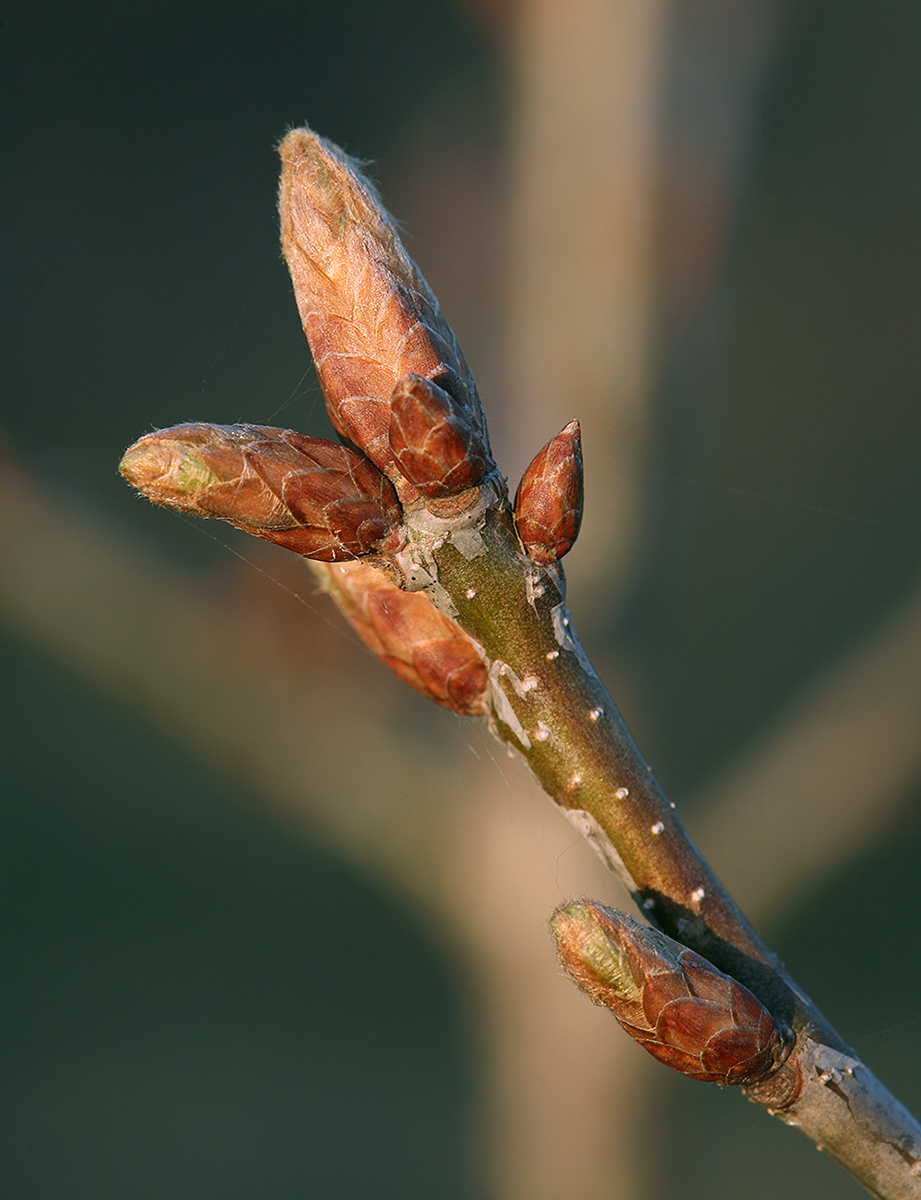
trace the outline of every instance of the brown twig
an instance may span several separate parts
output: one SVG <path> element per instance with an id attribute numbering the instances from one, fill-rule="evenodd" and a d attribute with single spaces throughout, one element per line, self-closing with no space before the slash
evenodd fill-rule
<path id="1" fill-rule="evenodd" d="M 457 626 L 456 642 L 481 661 L 487 684 L 481 696 L 495 734 L 524 758 L 539 781 L 619 875 L 652 923 L 754 993 L 780 1027 L 790 1025 L 796 1037 L 789 1059 L 777 1053 L 772 1072 L 749 1078 L 746 1094 L 821 1144 L 875 1194 L 887 1198 L 921 1195 L 921 1127 L 885 1090 L 833 1030 L 750 926 L 691 842 L 571 631 L 558 559 L 576 532 L 565 523 L 578 506 L 571 479 L 561 488 L 559 471 L 534 468 L 535 488 L 550 487 L 564 502 L 540 506 L 539 537 L 522 536 L 490 456 L 481 407 L 467 369 L 433 299 L 364 182 L 344 155 L 305 129 L 284 140 L 281 200 L 283 243 L 333 423 L 392 483 L 402 508 L 402 524 L 388 519 L 388 534 L 374 542 L 373 566 L 384 585 L 419 594 Z M 126 455 L 127 472 L 162 499 L 163 447 L 175 447 L 176 430 L 146 438 Z M 228 482 L 195 469 L 182 476 L 181 506 L 208 511 L 213 491 Z M 243 526 L 253 523 L 253 497 L 243 487 L 221 495 L 220 515 Z M 448 698 L 456 658 L 436 654 L 428 668 Z M 255 473 L 283 499 L 287 481 L 258 466 Z M 529 489 L 522 489 L 517 514 L 527 532 Z M 413 624 L 403 622 L 398 631 L 412 658 Z M 573 452 L 560 458 L 563 473 L 576 471 Z M 166 468 L 174 474 L 175 454 L 169 451 Z M 469 448 L 465 467 L 457 446 Z"/>

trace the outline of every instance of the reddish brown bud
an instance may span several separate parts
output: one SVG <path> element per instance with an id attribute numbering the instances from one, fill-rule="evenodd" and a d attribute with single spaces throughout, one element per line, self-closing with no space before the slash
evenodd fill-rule
<path id="1" fill-rule="evenodd" d="M 545 564 L 556 561 L 569 551 L 577 537 L 581 523 L 583 502 L 583 472 L 579 421 L 573 421 L 538 453 L 524 473 L 515 498 L 515 520 L 519 535 L 530 556 L 538 563 Z"/>
<path id="2" fill-rule="evenodd" d="M 658 931 L 645 927 L 626 915 L 586 899 L 559 906 L 550 922 L 564 971 L 595 1003 L 609 1008 L 623 1028 L 660 1061 L 696 1079 L 724 1084 L 749 1084 L 765 1080 L 785 1061 L 792 1045 L 792 1033 L 778 1024 L 751 991 L 695 953 Z"/>
<path id="3" fill-rule="evenodd" d="M 480 433 L 469 421 L 462 407 L 455 402 L 452 396 L 434 382 L 413 374 L 406 374 L 397 381 L 391 401 L 390 445 L 400 471 L 424 496 L 437 498 L 455 495 L 479 484 L 486 470 L 487 458 Z"/>
<path id="4" fill-rule="evenodd" d="M 392 485 L 370 461 L 346 447 L 290 431 L 251 425 L 224 426 L 196 424 L 178 426 L 148 435 L 129 448 L 121 463 L 122 474 L 152 501 L 203 516 L 219 517 L 242 529 L 319 561 L 339 561 L 372 553 L 401 524 L 402 514 Z"/>
<path id="5" fill-rule="evenodd" d="M 326 568 L 327 586 L 358 633 L 376 655 L 407 684 L 436 702 L 463 714 L 482 715 L 486 712 L 488 673 L 480 651 L 460 627 L 442 613 L 420 592 L 405 592 L 391 583 L 381 571 L 366 562 Z"/>
<path id="6" fill-rule="evenodd" d="M 409 372 L 430 379 L 450 374 L 457 405 L 485 438 L 485 419 L 470 372 L 433 294 L 400 242 L 395 229 L 372 188 L 342 151 L 307 129 L 292 130 L 278 147 L 282 162 L 279 205 L 282 243 L 304 328 L 313 355 L 331 419 L 338 432 L 360 447 L 383 470 L 393 472 L 393 456 L 388 435 L 391 397 L 396 381 Z"/>

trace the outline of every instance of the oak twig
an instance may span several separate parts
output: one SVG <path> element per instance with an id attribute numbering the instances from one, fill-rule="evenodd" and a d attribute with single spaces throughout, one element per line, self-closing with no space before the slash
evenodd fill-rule
<path id="1" fill-rule="evenodd" d="M 514 512 L 489 448 L 485 419 L 472 378 L 440 309 L 371 189 L 343 154 L 308 130 L 295 130 L 282 143 L 281 217 L 283 246 L 332 423 L 347 447 L 261 427 L 180 426 L 145 437 L 127 452 L 121 468 L 129 480 L 157 502 L 221 517 L 314 559 L 328 589 L 372 649 L 410 684 L 457 711 L 486 715 L 495 735 L 526 762 L 537 779 L 630 890 L 647 919 L 679 947 L 653 940 L 687 999 L 677 1044 L 660 1037 L 672 1066 L 705 1060 L 713 1036 L 731 1041 L 727 1017 L 707 1007 L 721 988 L 732 1014 L 748 1013 L 738 1038 L 759 1031 L 751 1070 L 734 1058 L 725 1068 L 753 1100 L 805 1133 L 880 1198 L 921 1196 L 921 1128 L 840 1038 L 757 935 L 692 843 L 571 631 L 560 559 L 578 534 L 581 511 L 581 462 L 577 425 L 570 425 L 538 454 L 518 490 Z M 601 922 L 615 941 L 634 926 L 609 913 Z M 663 984 L 643 984 L 649 997 Z"/>

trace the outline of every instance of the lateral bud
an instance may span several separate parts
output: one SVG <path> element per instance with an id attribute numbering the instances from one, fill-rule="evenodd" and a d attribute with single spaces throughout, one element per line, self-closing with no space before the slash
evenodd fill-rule
<path id="1" fill-rule="evenodd" d="M 391 582 L 383 572 L 370 563 L 363 562 L 317 569 L 324 579 L 325 585 L 357 632 L 373 652 L 408 685 L 439 704 L 465 715 L 483 715 L 487 712 L 488 672 L 481 651 L 457 624 L 437 609 L 423 592 L 405 592 Z"/>
<path id="2" fill-rule="evenodd" d="M 584 899 L 558 906 L 550 922 L 563 970 L 595 1003 L 609 1008 L 622 1027 L 656 1059 L 693 1078 L 716 1083 L 741 1085 L 761 1082 L 773 1074 L 787 1058 L 793 1043 L 793 1033 L 779 1024 L 748 989 L 681 944 L 617 911 Z"/>
<path id="3" fill-rule="evenodd" d="M 572 421 L 538 453 L 525 471 L 515 497 L 515 520 L 519 535 L 530 556 L 535 562 L 545 565 L 556 561 L 566 554 L 575 542 L 581 524 L 583 504 L 583 469 L 579 421 Z"/>
<path id="4" fill-rule="evenodd" d="M 486 472 L 487 456 L 480 432 L 470 422 L 467 414 L 448 392 L 433 381 L 408 372 L 397 381 L 391 398 L 390 447 L 401 472 L 426 498 L 440 498 L 456 495 L 479 484 Z"/>
<path id="5" fill-rule="evenodd" d="M 218 517 L 250 533 L 283 546 L 308 558 L 330 562 L 356 558 L 377 551 L 401 526 L 402 512 L 392 485 L 370 461 L 346 447 L 286 430 L 248 425 L 187 424 L 158 431 L 139 440 L 126 451 L 119 468 L 127 480 L 153 502 L 202 516 Z"/>

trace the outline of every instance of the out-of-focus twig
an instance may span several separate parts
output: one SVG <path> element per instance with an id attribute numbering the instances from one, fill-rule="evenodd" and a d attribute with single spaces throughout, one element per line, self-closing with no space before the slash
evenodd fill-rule
<path id="1" fill-rule="evenodd" d="M 0 466 L 0 561 L 0 608 L 9 623 L 108 693 L 130 696 L 136 706 L 233 777 L 253 787 L 273 805 L 311 828 L 371 872 L 401 878 L 406 888 L 431 894 L 434 846 L 451 826 L 452 790 L 432 752 L 415 747 L 413 791 L 405 787 L 400 758 L 405 739 L 366 683 L 316 668 L 308 675 L 293 666 L 284 645 L 274 645 L 248 614 L 119 539 L 49 495 L 7 462 Z"/>
<path id="2" fill-rule="evenodd" d="M 847 658 L 831 667 L 757 744 L 707 792 L 698 839 L 747 911 L 773 915 L 795 901 L 801 889 L 833 864 L 844 862 L 888 828 L 921 768 L 921 591 L 916 587 L 905 603 Z M 758 845 L 758 855 L 739 855 L 739 846 Z"/>
<path id="3" fill-rule="evenodd" d="M 536 426 L 551 432 L 576 415 L 581 420 L 589 453 L 583 553 L 569 570 L 573 590 L 592 618 L 593 605 L 610 614 L 633 575 L 646 528 L 646 462 L 657 373 L 676 345 L 698 345 L 708 320 L 731 209 L 744 167 L 760 89 L 774 39 L 776 0 L 710 0 L 689 6 L 666 0 L 574 0 L 563 7 L 551 0 L 523 0 L 515 8 L 511 42 L 512 91 L 507 360 L 508 438 Z M 518 470 L 526 462 L 524 446 L 503 445 L 501 458 Z M 700 369 L 682 350 L 683 373 Z"/>
<path id="4" fill-rule="evenodd" d="M 192 579 L 141 551 L 6 461 L 0 461 L 0 615 L 9 629 L 33 642 L 99 689 L 128 702 L 296 825 L 404 893 L 426 900 L 418 911 L 430 915 L 467 968 L 467 988 L 487 1099 L 482 1119 L 483 1167 L 491 1192 L 505 1200 L 563 1200 L 572 1185 L 583 1200 L 636 1200 L 636 1176 L 621 1160 L 621 1131 L 628 1142 L 638 1110 L 622 1084 L 650 1073 L 642 1055 L 589 1012 L 574 989 L 555 972 L 543 918 L 567 890 L 605 893 L 611 877 L 519 766 L 496 766 L 487 753 L 476 759 L 458 742 L 455 764 L 410 736 L 411 724 L 388 696 L 389 677 L 379 670 L 326 670 L 318 653 L 293 655 L 288 632 L 268 608 L 235 606 L 220 589 Z M 303 609 L 304 641 L 330 634 L 313 610 Z"/>
<path id="5" fill-rule="evenodd" d="M 0 464 L 0 557 L 0 608 L 8 627 L 36 642 L 95 685 L 147 712 L 199 752 L 252 785 L 255 793 L 344 854 L 425 900 L 467 962 L 489 1100 L 485 1117 L 490 1175 L 497 1194 L 509 1200 L 559 1200 L 576 1181 L 582 1198 L 635 1200 L 639 1180 L 624 1154 L 634 1139 L 656 1074 L 628 1039 L 613 1037 L 603 1013 L 587 1011 L 576 992 L 552 971 L 550 948 L 536 912 L 548 911 L 565 890 L 604 893 L 607 875 L 526 777 L 465 758 L 463 799 L 450 790 L 459 773 L 433 763 L 419 741 L 407 746 L 407 723 L 388 724 L 389 707 L 364 676 L 353 685 L 344 671 L 326 672 L 315 655 L 309 677 L 275 622 L 227 604 L 217 592 L 164 567 L 5 463 Z M 788 755 L 785 746 L 796 745 L 798 760 L 812 764 L 831 749 L 840 757 L 844 730 L 914 730 L 920 684 L 917 602 L 839 668 L 844 725 L 809 718 L 810 701 L 789 715 L 758 753 L 763 762 Z M 732 837 L 750 839 L 748 829 L 728 811 L 709 822 L 700 841 L 733 863 Z M 887 779 L 909 781 L 918 766 L 916 738 L 904 735 L 886 741 Z M 847 791 L 851 825 L 876 827 L 877 775 Z M 750 914 L 760 921 L 781 901 L 790 881 L 775 874 L 748 897 Z M 821 785 L 798 791 L 797 822 L 809 822 L 812 803 L 828 814 Z M 845 845 L 814 840 L 811 871 L 840 860 Z M 354 737 L 368 739 L 377 765 L 347 751 Z M 833 709 L 834 681 L 826 686 L 826 715 Z M 413 781 L 413 801 L 402 783 L 408 772 Z M 507 923 L 500 927 L 493 918 L 500 905 Z"/>
<path id="6" fill-rule="evenodd" d="M 613 3 L 608 0 L 576 0 L 563 6 L 551 0 L 527 0 L 517 7 L 513 46 L 512 181 L 507 371 L 510 430 L 555 429 L 578 415 L 590 449 L 583 554 L 570 573 L 574 589 L 588 599 L 585 589 L 603 574 L 607 606 L 628 576 L 639 534 L 640 474 L 648 433 L 645 405 L 648 384 L 647 363 L 653 295 L 651 261 L 655 190 L 656 96 L 660 80 L 663 2 Z M 513 475 L 526 464 L 524 447 L 509 447 Z M 604 468 L 617 461 L 615 482 Z"/>

